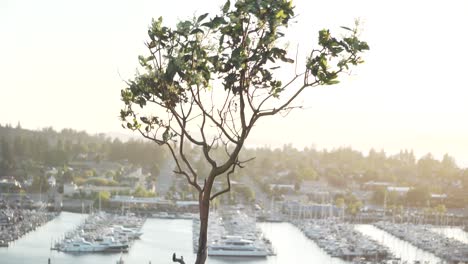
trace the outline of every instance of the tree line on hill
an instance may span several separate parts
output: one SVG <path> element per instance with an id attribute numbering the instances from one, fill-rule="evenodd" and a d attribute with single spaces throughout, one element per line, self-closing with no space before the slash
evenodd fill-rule
<path id="1" fill-rule="evenodd" d="M 124 141 L 107 137 L 103 134 L 91 135 L 83 131 L 78 131 L 71 129 L 64 129 L 59 132 L 50 127 L 35 131 L 31 130 L 22 129 L 20 125 L 13 127 L 10 125 L 0 126 L 0 176 L 13 176 L 23 180 L 29 175 L 36 175 L 43 174 L 45 169 L 51 167 L 63 167 L 68 165 L 72 162 L 83 161 L 92 161 L 98 164 L 103 161 L 121 162 L 124 161 L 134 165 L 144 167 L 150 169 L 165 162 L 167 154 L 163 149 L 152 143 L 141 140 L 132 140 Z"/>
<path id="2" fill-rule="evenodd" d="M 367 154 L 345 147 L 328 150 L 318 150 L 314 148 L 297 149 L 288 144 L 280 148 L 246 148 L 241 154 L 241 158 L 245 160 L 251 159 L 244 168 L 235 172 L 232 179 L 238 179 L 249 174 L 265 193 L 272 192 L 268 184 L 293 184 L 299 188 L 303 182 L 321 180 L 336 188 L 346 189 L 354 184 L 361 185 L 370 181 L 389 182 L 396 186 L 406 186 L 415 188 L 410 195 L 415 197 L 413 204 L 421 204 L 422 199 L 426 199 L 429 193 L 446 193 L 448 197 L 446 201 L 448 207 L 459 207 L 468 201 L 468 169 L 458 167 L 453 158 L 447 154 L 439 161 L 429 153 L 418 159 L 411 150 L 403 150 L 396 154 L 390 155 L 382 151 L 370 150 Z M 81 160 L 98 162 L 105 161 L 127 161 L 132 164 L 144 167 L 156 175 L 161 165 L 166 161 L 167 153 L 154 143 L 138 140 L 123 141 L 107 137 L 103 134 L 91 135 L 83 131 L 76 131 L 72 129 L 64 129 L 59 132 L 50 127 L 35 131 L 23 129 L 19 126 L 0 125 L 0 176 L 11 175 L 23 180 L 28 175 L 38 175 L 44 172 L 41 167 L 62 167 L 72 162 Z M 208 170 L 209 165 L 199 158 L 200 153 L 193 150 L 188 156 L 192 161 L 200 175 L 204 175 Z M 388 199 L 395 201 L 395 204 L 404 203 L 401 198 L 397 199 L 389 193 Z M 382 195 L 376 194 L 373 200 L 381 203 Z M 114 179 L 121 180 L 122 175 L 115 171 Z M 64 177 L 70 174 L 64 170 Z M 224 155 L 221 150 L 218 155 Z"/>
<path id="3" fill-rule="evenodd" d="M 444 194 L 448 196 L 444 202 L 450 207 L 463 207 L 468 201 L 468 169 L 458 167 L 451 155 L 445 154 L 441 160 L 437 160 L 432 154 L 428 153 L 418 159 L 411 150 L 403 150 L 396 154 L 389 155 L 383 151 L 377 151 L 372 149 L 366 154 L 347 147 L 343 147 L 330 150 L 318 150 L 314 148 L 306 148 L 300 151 L 288 144 L 280 148 L 273 149 L 267 148 L 246 149 L 241 155 L 245 159 L 256 157 L 243 168 L 237 172 L 238 177 L 245 175 L 253 176 L 254 180 L 268 193 L 268 184 L 272 183 L 279 184 L 291 184 L 300 187 L 303 182 L 320 180 L 337 189 L 349 190 L 351 186 L 362 186 L 367 182 L 386 182 L 394 186 L 411 187 L 409 194 L 409 200 L 399 199 L 393 199 L 395 204 L 421 205 L 427 199 L 430 193 Z"/>

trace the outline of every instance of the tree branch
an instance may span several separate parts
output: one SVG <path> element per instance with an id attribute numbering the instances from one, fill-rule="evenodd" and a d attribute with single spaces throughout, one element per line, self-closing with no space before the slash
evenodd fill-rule
<path id="1" fill-rule="evenodd" d="M 255 116 L 255 119 L 265 116 L 273 115 L 283 110 L 289 106 L 289 105 L 305 88 L 313 86 L 317 86 L 319 83 L 319 81 L 314 81 L 313 83 L 309 84 L 304 84 L 294 95 L 289 98 L 290 99 L 278 108 L 276 108 L 270 111 L 260 113 Z"/>
<path id="2" fill-rule="evenodd" d="M 185 262 L 183 258 L 183 256 L 182 256 L 179 258 L 176 257 L 176 253 L 173 253 L 172 260 L 174 262 L 180 263 L 181 264 L 185 264 Z"/>
<path id="3" fill-rule="evenodd" d="M 203 106 L 201 102 L 200 98 L 198 95 L 198 100 L 195 100 L 195 102 L 203 113 L 205 115 L 223 132 L 226 137 L 235 144 L 237 144 L 237 140 L 236 140 L 224 129 L 223 125 L 216 120 L 213 116 L 209 114 Z M 195 95 L 192 89 L 190 89 L 191 92 L 193 97 L 195 97 Z"/>
<path id="4" fill-rule="evenodd" d="M 202 190 L 197 181 L 195 180 L 192 181 L 188 174 L 184 171 L 182 169 L 180 165 L 180 163 L 173 149 L 170 145 L 170 144 L 166 142 L 166 144 L 170 150 L 175 162 L 178 169 L 178 171 L 174 171 L 175 173 L 184 175 L 189 183 L 190 184 L 196 188 L 199 192 Z"/>
<path id="5" fill-rule="evenodd" d="M 231 167 L 233 168 L 227 173 L 227 180 L 228 186 L 227 188 L 223 190 L 218 192 L 212 196 L 210 197 L 210 201 L 214 199 L 218 196 L 227 192 L 229 192 L 231 187 L 230 176 L 235 170 L 235 166 L 236 168 L 237 164 L 235 164 Z"/>

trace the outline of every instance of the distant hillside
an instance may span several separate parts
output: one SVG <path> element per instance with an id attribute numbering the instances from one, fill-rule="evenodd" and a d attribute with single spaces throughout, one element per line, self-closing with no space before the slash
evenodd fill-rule
<path id="1" fill-rule="evenodd" d="M 3 126 L 0 125 L 0 176 L 5 175 L 9 175 L 26 174 L 26 167 L 30 167 L 34 164 L 47 167 L 56 166 L 54 167 L 64 166 L 74 161 L 127 161 L 135 165 L 149 167 L 157 163 L 165 162 L 166 157 L 166 153 L 164 149 L 151 142 L 140 140 L 128 140 L 124 142 L 119 139 L 109 137 L 104 134 L 90 135 L 83 131 L 78 131 L 71 129 L 64 129 L 59 132 L 50 127 L 39 130 L 29 130 L 7 125 Z"/>

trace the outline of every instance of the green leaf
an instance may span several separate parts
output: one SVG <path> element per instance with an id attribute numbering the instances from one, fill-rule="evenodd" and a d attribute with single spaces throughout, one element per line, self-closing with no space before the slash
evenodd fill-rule
<path id="1" fill-rule="evenodd" d="M 204 23 L 200 26 L 205 26 L 210 28 L 211 29 L 217 28 L 218 27 L 222 24 L 226 24 L 225 18 L 216 16 L 216 17 L 209 22 Z"/>
<path id="2" fill-rule="evenodd" d="M 284 62 L 290 63 L 294 63 L 294 60 L 286 57 L 284 56 L 285 57 L 281 57 L 281 60 Z"/>
<path id="3" fill-rule="evenodd" d="M 224 5 L 222 11 L 224 12 L 222 13 L 227 13 L 229 11 L 230 5 L 230 0 L 228 0 Z"/>
<path id="4" fill-rule="evenodd" d="M 148 124 L 149 122 L 148 118 L 146 117 L 140 117 L 140 120 L 144 123 Z"/>
<path id="5" fill-rule="evenodd" d="M 170 60 L 166 69 L 166 78 L 168 81 L 172 81 L 177 71 L 177 66 L 174 61 L 174 59 Z"/>
<path id="6" fill-rule="evenodd" d="M 226 24 L 226 22 L 224 18 L 225 17 L 215 17 L 212 22 L 213 22 L 213 26 L 216 27 L 217 27 L 222 24 Z"/>
<path id="7" fill-rule="evenodd" d="M 369 50 L 369 46 L 368 46 L 367 42 L 360 42 L 359 45 L 359 50 Z"/>
<path id="8" fill-rule="evenodd" d="M 163 141 L 166 142 L 169 140 L 170 136 L 169 131 L 169 127 L 167 127 L 162 136 L 163 137 Z"/>
<path id="9" fill-rule="evenodd" d="M 279 11 L 278 12 L 276 15 L 276 18 L 281 19 L 282 19 L 286 18 L 286 16 L 283 10 L 281 10 Z"/>
<path id="10" fill-rule="evenodd" d="M 330 34 L 329 30 L 324 29 L 319 31 L 319 44 L 323 46 L 326 46 L 328 42 L 328 41 L 330 38 Z"/>
<path id="11" fill-rule="evenodd" d="M 339 82 L 339 80 L 329 80 L 326 84 L 328 85 L 332 85 L 340 83 Z"/>
<path id="12" fill-rule="evenodd" d="M 150 41 L 152 42 L 148 43 L 148 48 L 151 49 L 156 47 L 156 42 L 154 41 Z"/>
<path id="13" fill-rule="evenodd" d="M 208 16 L 208 13 L 206 13 L 198 17 L 197 22 L 198 24 L 200 22 Z"/>
<path id="14" fill-rule="evenodd" d="M 349 31 L 353 31 L 351 28 L 343 26 L 340 27 L 342 28 Z"/>
<path id="15" fill-rule="evenodd" d="M 189 33 L 192 35 L 199 33 L 202 33 L 203 35 L 204 31 L 199 28 L 197 28 L 193 30 Z"/>

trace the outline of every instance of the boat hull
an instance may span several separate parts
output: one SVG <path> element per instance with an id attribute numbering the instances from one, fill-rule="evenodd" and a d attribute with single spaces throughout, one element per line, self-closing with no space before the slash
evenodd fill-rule
<path id="1" fill-rule="evenodd" d="M 235 250 L 208 250 L 208 256 L 215 256 L 234 257 L 267 257 L 268 255 L 269 254 L 265 251 L 253 251 Z"/>

